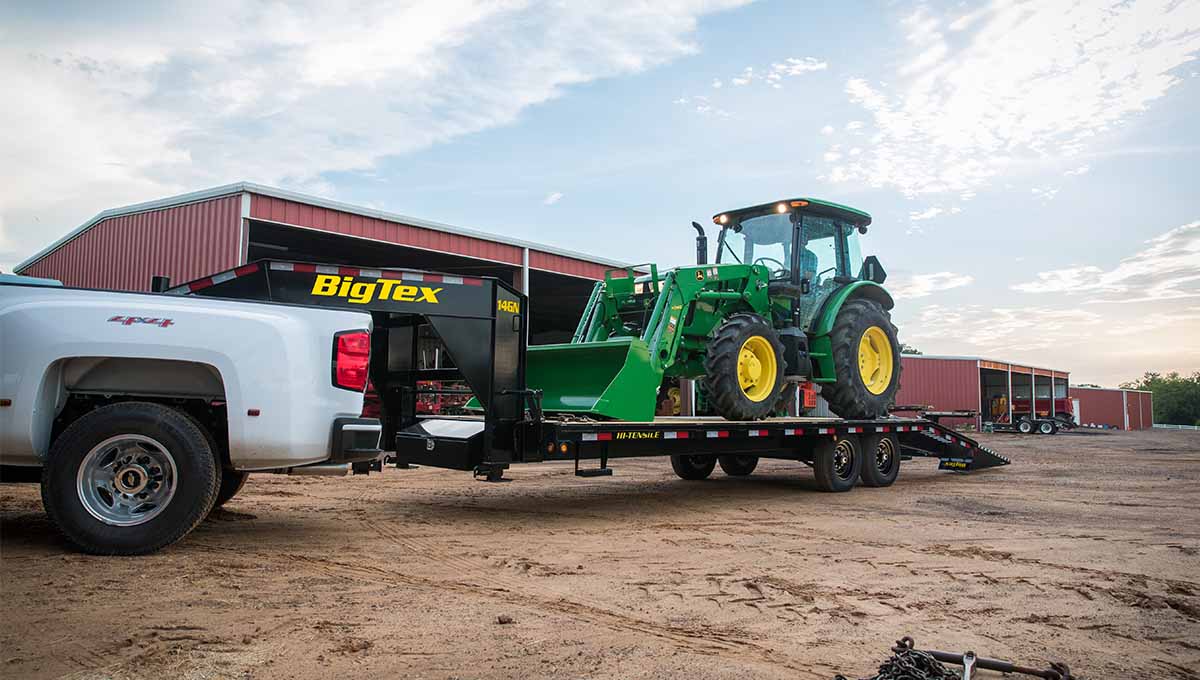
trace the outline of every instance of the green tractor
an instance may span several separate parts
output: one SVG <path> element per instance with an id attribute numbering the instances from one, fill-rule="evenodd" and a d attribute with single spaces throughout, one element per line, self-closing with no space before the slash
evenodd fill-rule
<path id="1" fill-rule="evenodd" d="M 715 264 L 707 264 L 707 238 L 701 225 L 692 223 L 697 230 L 697 264 L 660 272 L 655 265 L 611 270 L 596 284 L 570 343 L 530 347 L 527 363 L 527 385 L 543 390 L 542 405 L 546 412 L 639 421 L 653 420 L 663 381 L 678 378 L 702 379 L 700 387 L 712 409 L 729 420 L 757 420 L 779 412 L 796 391 L 817 385 L 834 413 L 849 420 L 885 416 L 900 381 L 900 345 L 889 314 L 894 302 L 882 285 L 886 274 L 875 257 L 861 258 L 858 240 L 872 220 L 867 213 L 826 201 L 802 197 L 720 213 L 712 219 L 720 227 Z"/>

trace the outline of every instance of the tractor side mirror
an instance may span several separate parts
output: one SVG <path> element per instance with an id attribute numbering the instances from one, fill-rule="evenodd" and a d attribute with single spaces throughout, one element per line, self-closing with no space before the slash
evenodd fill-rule
<path id="1" fill-rule="evenodd" d="M 869 280 L 882 285 L 888 276 L 876 256 L 871 255 L 865 258 L 858 277 L 861 280 Z"/>

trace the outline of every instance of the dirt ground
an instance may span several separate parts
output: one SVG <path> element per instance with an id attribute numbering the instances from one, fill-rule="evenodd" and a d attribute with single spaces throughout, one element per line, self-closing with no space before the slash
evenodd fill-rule
<path id="1" fill-rule="evenodd" d="M 425 468 L 343 479 L 252 476 L 244 492 L 174 548 L 143 558 L 94 558 L 71 551 L 43 516 L 35 486 L 0 486 L 0 677 L 13 678 L 821 678 L 871 675 L 895 639 L 909 634 L 922 646 L 1016 659 L 1034 665 L 1063 659 L 1084 678 L 1200 678 L 1200 433 L 1158 432 L 1040 436 L 990 435 L 983 442 L 1014 459 L 1014 465 L 967 475 L 936 471 L 933 460 L 907 463 L 895 487 L 834 494 L 817 493 L 810 469 L 796 463 L 765 461 L 751 478 L 684 482 L 674 477 L 665 458 L 615 462 L 614 478 L 577 479 L 568 464 L 514 467 L 507 483 L 474 482 L 469 474 Z"/>

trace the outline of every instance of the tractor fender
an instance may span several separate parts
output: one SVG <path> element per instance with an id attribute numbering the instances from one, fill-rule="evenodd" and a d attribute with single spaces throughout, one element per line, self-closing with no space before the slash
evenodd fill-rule
<path id="1" fill-rule="evenodd" d="M 886 311 L 894 308 L 894 301 L 891 295 L 880 285 L 872 281 L 857 281 L 843 287 L 827 298 L 812 324 L 812 336 L 817 337 L 829 335 L 843 304 L 848 300 L 856 298 L 865 298 L 879 303 Z"/>

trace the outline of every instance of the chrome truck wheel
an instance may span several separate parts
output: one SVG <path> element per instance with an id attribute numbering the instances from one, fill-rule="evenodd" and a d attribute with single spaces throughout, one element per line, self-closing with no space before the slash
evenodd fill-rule
<path id="1" fill-rule="evenodd" d="M 135 434 L 125 434 L 108 438 L 91 449 L 81 463 L 77 477 L 77 490 L 80 501 L 87 512 L 100 521 L 113 526 L 132 526 L 144 523 L 159 515 L 168 505 L 174 496 L 178 474 L 173 456 L 162 443 L 149 437 Z"/>

